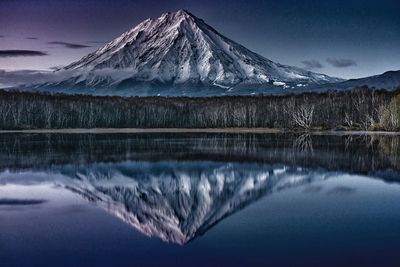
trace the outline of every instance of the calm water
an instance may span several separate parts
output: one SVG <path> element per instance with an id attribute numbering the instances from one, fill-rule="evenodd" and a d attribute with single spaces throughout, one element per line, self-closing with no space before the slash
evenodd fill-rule
<path id="1" fill-rule="evenodd" d="M 263 134 L 0 134 L 0 266 L 9 266 L 400 266 L 400 136 L 334 136 Z"/>

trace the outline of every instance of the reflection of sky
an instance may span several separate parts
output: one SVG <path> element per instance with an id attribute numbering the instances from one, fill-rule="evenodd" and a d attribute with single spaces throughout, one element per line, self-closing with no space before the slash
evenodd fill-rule
<path id="1" fill-rule="evenodd" d="M 367 263 L 379 260 L 381 264 L 395 262 L 400 239 L 400 204 L 398 200 L 400 188 L 397 184 L 390 184 L 362 176 L 344 175 L 275 193 L 256 202 L 222 221 L 203 236 L 184 246 L 176 246 L 145 237 L 117 219 L 96 208 L 70 191 L 54 186 L 51 175 L 44 179 L 38 179 L 42 174 L 28 172 L 21 174 L 15 173 L 1 176 L 0 195 L 9 198 L 30 199 L 37 198 L 49 200 L 39 208 L 0 211 L 0 258 L 5 266 L 35 265 L 46 266 L 139 266 L 211 266 L 220 262 L 219 266 L 238 266 L 242 265 L 263 266 L 269 263 L 275 266 L 292 264 L 309 266 L 321 262 L 328 262 L 342 266 L 354 261 Z M 352 194 L 332 193 L 338 192 L 337 188 L 353 188 Z M 311 194 L 304 191 L 310 186 L 320 187 L 318 191 Z M 34 182 L 28 180 L 31 176 Z"/>
<path id="2" fill-rule="evenodd" d="M 28 0 L 13 1 L 3 0 L 0 4 L 0 36 L 0 49 L 26 49 L 46 51 L 50 56 L 39 57 L 0 58 L 0 69 L 45 69 L 52 66 L 69 63 L 96 49 L 102 42 L 111 40 L 148 17 L 158 17 L 161 13 L 186 8 L 213 26 L 223 34 L 268 58 L 284 64 L 302 66 L 302 61 L 317 60 L 325 67 L 316 70 L 327 74 L 346 78 L 367 76 L 390 70 L 400 69 L 400 20 L 398 13 L 400 2 L 396 0 L 375 1 L 371 0 L 330 1 L 292 1 L 288 0 L 274 1 L 263 1 L 225 0 L 219 1 L 205 0 L 201 1 L 177 0 L 168 1 L 144 0 L 133 1 L 123 0 L 119 1 L 99 0 L 71 1 L 63 0 L 59 1 L 45 0 L 32 1 Z M 327 58 L 348 59 L 354 60 L 358 65 L 345 68 L 334 67 L 326 61 Z M 48 42 L 65 42 L 93 46 L 87 48 L 73 49 L 60 45 L 48 44 Z M 39 39 L 25 39 L 32 37 Z"/>

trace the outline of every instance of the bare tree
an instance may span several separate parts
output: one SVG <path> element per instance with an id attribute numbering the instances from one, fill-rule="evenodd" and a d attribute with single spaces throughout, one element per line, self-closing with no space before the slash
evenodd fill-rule
<path id="1" fill-rule="evenodd" d="M 315 106 L 316 105 L 302 105 L 293 111 L 292 116 L 293 119 L 295 124 L 299 127 L 305 129 L 310 129 L 313 121 L 313 117 Z"/>
<path id="2" fill-rule="evenodd" d="M 345 116 L 344 121 L 345 125 L 351 128 L 354 127 L 355 124 L 351 115 L 347 112 L 345 112 Z"/>
<path id="3" fill-rule="evenodd" d="M 365 115 L 361 121 L 361 123 L 360 124 L 362 129 L 366 131 L 370 129 L 372 125 L 373 126 L 374 125 L 374 121 L 372 116 L 367 114 L 368 115 Z"/>
<path id="4" fill-rule="evenodd" d="M 0 91 L 0 129 L 58 128 L 85 128 L 102 127 L 161 128 L 165 127 L 188 128 L 251 127 L 299 128 L 308 130 L 312 127 L 319 127 L 325 129 L 331 129 L 343 124 L 356 129 L 368 129 L 374 127 L 379 119 L 381 129 L 398 130 L 400 117 L 398 110 L 399 102 L 390 103 L 400 92 L 400 88 L 395 92 L 378 91 L 372 95 L 372 90 L 324 93 L 310 93 L 279 96 L 233 96 L 194 98 L 182 97 L 114 97 L 79 96 L 58 94 L 54 95 L 23 92 Z"/>

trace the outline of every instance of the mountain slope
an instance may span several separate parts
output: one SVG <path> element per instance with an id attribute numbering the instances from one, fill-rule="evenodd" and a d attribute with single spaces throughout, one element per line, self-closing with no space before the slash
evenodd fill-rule
<path id="1" fill-rule="evenodd" d="M 400 86 L 400 70 L 395 71 L 389 71 L 379 75 L 376 75 L 358 79 L 352 79 L 345 81 L 337 83 L 333 83 L 325 86 L 329 89 L 352 89 L 356 87 L 365 86 L 365 85 L 371 88 L 384 89 L 389 89 L 387 90 L 395 89 Z"/>
<path id="2" fill-rule="evenodd" d="M 57 71 L 60 76 L 67 77 L 55 83 L 47 84 L 48 87 L 107 88 L 118 88 L 132 89 L 135 95 L 135 88 L 159 88 L 168 89 L 176 87 L 185 88 L 219 88 L 221 92 L 226 92 L 241 86 L 251 87 L 258 86 L 284 88 L 301 84 L 321 84 L 341 81 L 340 79 L 304 70 L 300 68 L 278 64 L 259 55 L 223 36 L 202 20 L 184 10 L 173 13 L 166 13 L 156 19 L 147 19 L 131 30 L 78 61 L 71 64 Z M 151 94 L 155 92 L 147 89 L 146 93 Z M 59 73 L 70 73 L 63 76 Z"/>

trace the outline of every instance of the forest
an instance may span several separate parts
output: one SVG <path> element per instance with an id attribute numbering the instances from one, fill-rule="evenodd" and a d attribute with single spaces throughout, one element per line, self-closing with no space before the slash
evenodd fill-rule
<path id="1" fill-rule="evenodd" d="M 293 94 L 277 96 L 229 96 L 196 98 L 192 97 L 116 97 L 38 93 L 0 90 L 0 130 L 37 129 L 90 128 L 230 128 L 234 127 L 253 128 L 274 128 L 306 131 L 321 130 L 371 130 L 400 131 L 400 87 L 393 91 L 370 89 L 366 87 L 362 87 L 349 91 L 335 91 L 323 93 L 313 93 Z"/>

